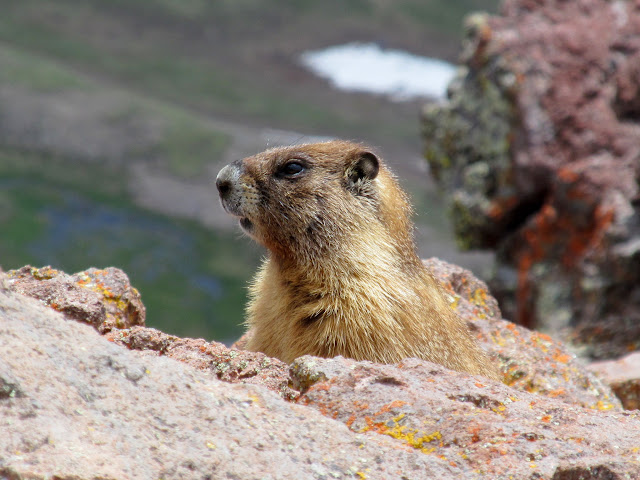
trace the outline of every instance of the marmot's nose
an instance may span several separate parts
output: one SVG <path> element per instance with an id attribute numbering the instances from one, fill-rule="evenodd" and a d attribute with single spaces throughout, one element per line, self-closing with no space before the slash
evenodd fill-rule
<path id="1" fill-rule="evenodd" d="M 226 165 L 218 174 L 216 180 L 216 186 L 218 190 L 220 197 L 224 198 L 228 195 L 232 188 L 232 181 L 236 175 L 234 175 L 234 170 L 230 165 Z"/>

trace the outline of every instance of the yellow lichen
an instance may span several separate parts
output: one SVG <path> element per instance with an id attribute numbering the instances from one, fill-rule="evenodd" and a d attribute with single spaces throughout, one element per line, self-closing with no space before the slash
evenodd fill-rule
<path id="1" fill-rule="evenodd" d="M 596 404 L 590 406 L 589 408 L 604 411 L 610 410 L 615 408 L 615 406 L 611 403 L 603 400 L 599 400 Z"/>
<path id="2" fill-rule="evenodd" d="M 422 431 L 402 425 L 399 422 L 405 417 L 404 413 L 393 418 L 385 424 L 378 424 L 376 430 L 380 433 L 387 435 L 404 442 L 423 453 L 431 453 L 435 451 L 435 447 L 428 447 L 427 445 L 435 440 L 439 440 L 443 437 L 440 432 L 436 431 L 430 434 L 425 434 Z M 390 422 L 393 426 L 389 426 Z"/>
<path id="3" fill-rule="evenodd" d="M 470 302 L 478 306 L 482 307 L 486 307 L 487 296 L 487 292 L 484 289 L 478 288 L 473 293 L 469 298 Z"/>
<path id="4" fill-rule="evenodd" d="M 45 280 L 50 279 L 58 275 L 59 271 L 50 267 L 44 267 L 40 268 L 32 267 L 31 269 L 31 273 L 34 278 L 40 280 Z"/>

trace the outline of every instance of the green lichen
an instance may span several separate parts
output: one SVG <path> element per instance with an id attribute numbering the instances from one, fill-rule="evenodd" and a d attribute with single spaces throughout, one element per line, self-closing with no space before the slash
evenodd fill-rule
<path id="1" fill-rule="evenodd" d="M 478 39 L 473 37 L 469 40 L 471 52 L 467 54 L 469 66 L 463 69 L 449 87 L 449 101 L 443 104 L 427 106 L 423 111 L 423 127 L 422 134 L 425 141 L 424 154 L 433 175 L 448 196 L 449 208 L 459 246 L 464 249 L 487 246 L 491 239 L 492 220 L 489 216 L 492 198 L 507 196 L 511 189 L 508 181 L 511 164 L 510 148 L 512 133 L 515 123 L 515 107 L 513 103 L 513 91 L 517 86 L 514 74 L 508 70 L 500 57 L 488 55 L 477 58 Z M 475 35 L 481 35 L 482 24 L 470 30 Z"/>

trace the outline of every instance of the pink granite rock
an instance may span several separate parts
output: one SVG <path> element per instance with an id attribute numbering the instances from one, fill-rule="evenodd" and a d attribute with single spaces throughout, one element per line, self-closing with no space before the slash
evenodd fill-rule
<path id="1" fill-rule="evenodd" d="M 277 359 L 271 358 L 259 352 L 251 352 L 234 349 L 217 342 L 208 342 L 202 339 L 181 338 L 166 334 L 153 328 L 133 327 L 131 329 L 113 330 L 105 335 L 107 339 L 117 344 L 126 346 L 130 349 L 153 355 L 163 355 L 187 364 L 199 370 L 213 373 L 218 379 L 231 383 L 255 384 L 262 385 L 289 400 L 297 398 L 298 392 L 289 387 L 289 366 Z"/>
<path id="2" fill-rule="evenodd" d="M 593 393 L 591 375 L 573 376 L 565 370 L 567 392 L 550 399 L 549 384 L 542 382 L 537 395 L 412 358 L 395 365 L 381 365 L 338 358 L 329 360 L 305 356 L 295 361 L 288 374 L 286 365 L 258 353 L 242 352 L 202 340 L 182 339 L 143 327 L 109 330 L 105 338 L 84 324 L 66 321 L 60 313 L 16 292 L 15 283 L 0 272 L 0 432 L 0 478 L 71 478 L 78 480 L 101 478 L 331 478 L 378 479 L 401 478 L 539 478 L 595 480 L 632 478 L 640 474 L 637 445 L 640 438 L 640 418 L 636 413 L 604 412 L 579 406 L 604 400 L 604 390 Z M 483 294 L 485 286 L 463 269 L 431 259 L 428 263 L 446 285 L 453 304 L 502 362 L 507 357 L 493 335 L 500 335 L 501 321 L 494 299 Z M 546 375 L 557 367 L 544 367 L 543 357 L 516 352 L 532 347 L 514 341 L 506 352 L 522 363 L 531 358 L 541 364 L 521 366 L 525 372 Z M 586 385 L 573 385 L 581 377 Z"/>
<path id="3" fill-rule="evenodd" d="M 61 312 L 68 318 L 90 324 L 103 333 L 115 328 L 126 328 L 136 325 L 144 325 L 146 312 L 138 291 L 130 285 L 128 277 L 122 270 L 112 267 L 101 269 L 93 268 L 71 275 L 49 267 L 40 268 L 25 266 L 20 269 L 7 272 L 10 288 L 17 292 L 37 299 L 53 309 Z"/>
<path id="4" fill-rule="evenodd" d="M 522 391 L 536 393 L 593 409 L 602 410 L 617 410 L 621 408 L 621 403 L 608 386 L 587 369 L 581 360 L 560 342 L 545 334 L 527 329 L 502 319 L 496 300 L 491 295 L 485 283 L 478 279 L 469 271 L 458 266 L 434 258 L 424 261 L 451 296 L 451 304 L 461 318 L 465 320 L 483 346 L 501 366 L 505 384 Z"/>
<path id="5" fill-rule="evenodd" d="M 51 479 L 84 480 L 107 479 L 191 479 L 288 478 L 325 479 L 456 478 L 459 471 L 443 459 L 413 451 L 376 432 L 354 433 L 341 422 L 326 417 L 314 409 L 290 403 L 261 385 L 231 384 L 220 381 L 214 376 L 167 357 L 127 349 L 110 343 L 89 326 L 65 320 L 61 314 L 11 290 L 5 276 L 0 273 L 0 479 Z M 480 475 L 471 473 L 467 479 L 481 479 Z"/>
<path id="6" fill-rule="evenodd" d="M 638 458 L 640 435 L 640 417 L 637 412 L 600 412 L 573 406 L 559 400 L 515 390 L 504 385 L 448 370 L 438 365 L 415 359 L 408 359 L 396 365 L 384 365 L 348 360 L 341 357 L 326 359 L 305 356 L 295 360 L 292 369 L 294 384 L 303 390 L 298 402 L 346 425 L 355 433 L 375 433 L 392 438 L 398 446 L 419 455 L 442 459 L 454 469 L 457 479 L 479 474 L 482 478 L 501 479 L 573 479 L 590 480 L 640 478 L 640 465 Z"/>
<path id="7" fill-rule="evenodd" d="M 587 367 L 605 382 L 613 391 L 621 401 L 625 409 L 640 409 L 640 352 L 635 352 L 619 359 L 613 360 L 594 362 Z"/>

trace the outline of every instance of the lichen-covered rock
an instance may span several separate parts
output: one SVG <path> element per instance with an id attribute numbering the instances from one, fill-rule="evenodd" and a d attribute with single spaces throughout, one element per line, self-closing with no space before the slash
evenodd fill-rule
<path id="1" fill-rule="evenodd" d="M 474 16 L 467 21 L 467 38 L 463 46 L 464 71 L 450 87 L 450 101 L 424 109 L 425 154 L 435 177 L 448 194 L 458 241 L 464 248 L 492 248 L 497 250 L 495 274 L 491 284 L 506 317 L 532 328 L 556 332 L 593 357 L 615 356 L 640 347 L 640 89 L 640 7 L 636 1 L 579 0 L 574 2 L 556 1 L 506 0 L 500 17 Z"/>
<path id="2" fill-rule="evenodd" d="M 221 344 L 200 339 L 179 338 L 154 329 L 137 326 L 131 322 L 144 317 L 144 307 L 136 290 L 130 285 L 124 272 L 114 268 L 100 270 L 92 269 L 72 275 L 46 267 L 38 269 L 29 266 L 8 273 L 11 290 L 34 297 L 73 319 L 93 325 L 112 342 L 147 355 L 170 357 L 216 375 L 221 380 L 232 383 L 246 383 L 263 385 L 288 400 L 297 398 L 300 386 L 291 389 L 288 366 L 279 360 L 270 358 L 261 353 L 241 350 L 242 339 L 231 349 Z M 500 366 L 504 375 L 504 382 L 514 388 L 557 398 L 570 403 L 601 410 L 622 409 L 621 404 L 610 388 L 581 364 L 579 360 L 560 343 L 548 336 L 513 324 L 502 319 L 496 300 L 491 295 L 486 285 L 467 270 L 440 260 L 433 258 L 423 261 L 449 293 L 452 306 L 460 317 L 466 321 L 479 340 Z"/>
<path id="3" fill-rule="evenodd" d="M 616 360 L 607 360 L 592 363 L 587 367 L 604 381 L 609 386 L 621 401 L 625 409 L 634 410 L 640 409 L 640 352 L 635 352 Z"/>
<path id="4" fill-rule="evenodd" d="M 166 334 L 153 328 L 133 327 L 131 329 L 113 330 L 105 335 L 107 339 L 117 344 L 126 346 L 131 349 L 156 355 L 162 355 L 185 363 L 199 370 L 211 372 L 221 380 L 232 383 L 256 384 L 265 386 L 288 400 L 296 399 L 299 393 L 289 386 L 289 365 L 258 352 L 251 352 L 234 349 L 217 342 L 208 342 L 202 339 L 181 338 Z"/>
<path id="5" fill-rule="evenodd" d="M 51 479 L 93 480 L 98 479 L 277 479 L 284 478 L 325 479 L 458 478 L 459 470 L 447 461 L 397 444 L 393 439 L 375 432 L 355 433 L 341 422 L 326 417 L 314 409 L 288 402 L 260 385 L 228 384 L 173 359 L 125 349 L 109 342 L 89 326 L 65 320 L 61 314 L 9 289 L 4 275 L 0 275 L 0 478 L 40 480 Z M 470 472 L 466 479 L 481 479 L 480 475 Z"/>
<path id="6" fill-rule="evenodd" d="M 640 417 L 638 412 L 601 412 L 580 408 L 554 399 L 515 390 L 494 382 L 447 370 L 441 366 L 415 359 L 407 359 L 396 365 L 384 365 L 350 360 L 340 357 L 325 359 L 304 356 L 294 361 L 292 371 L 298 385 L 307 385 L 297 403 L 317 410 L 326 416 L 342 422 L 355 433 L 377 433 L 391 438 L 400 446 L 419 455 L 439 458 L 449 463 L 457 474 L 453 478 L 465 478 L 471 474 L 493 479 L 573 479 L 590 480 L 639 478 L 640 470 L 638 458 L 640 433 Z"/>
<path id="7" fill-rule="evenodd" d="M 581 408 L 605 396 L 589 388 L 594 382 L 568 359 L 566 368 L 524 365 L 525 374 L 565 376 L 566 393 L 548 392 L 559 380 L 553 378 L 535 390 L 548 396 L 537 395 L 412 358 L 395 365 L 303 357 L 290 367 L 256 352 L 242 352 L 202 340 L 182 339 L 145 327 L 109 330 L 104 338 L 84 324 L 65 321 L 63 315 L 17 292 L 14 279 L 0 274 L 0 478 L 72 478 L 78 480 L 101 478 L 299 478 L 328 479 L 451 478 L 482 479 L 541 478 L 595 480 L 636 478 L 639 474 L 640 417 L 637 412 L 601 411 Z M 495 338 L 502 322 L 495 300 L 487 294 L 485 285 L 463 269 L 432 259 L 428 264 L 445 285 L 453 305 L 502 363 L 509 354 L 517 361 L 549 361 L 539 354 L 517 354 L 516 349 L 543 351 L 540 346 L 514 342 L 504 351 Z M 572 383 L 582 378 L 587 383 L 581 387 Z"/>
<path id="8" fill-rule="evenodd" d="M 62 312 L 68 318 L 90 324 L 103 334 L 115 328 L 128 328 L 135 325 L 144 326 L 146 311 L 138 291 L 130 285 L 128 277 L 122 270 L 112 267 L 101 269 L 93 268 L 71 275 L 47 266 L 40 268 L 25 266 L 20 269 L 7 272 L 10 287 L 17 292 L 37 299 L 55 310 Z"/>
<path id="9" fill-rule="evenodd" d="M 435 258 L 422 261 L 443 286 L 453 308 L 460 317 L 467 322 L 472 332 L 502 370 L 504 383 L 516 389 L 559 399 L 568 403 L 602 411 L 622 409 L 622 405 L 609 386 L 588 369 L 579 359 L 560 342 L 545 334 L 530 330 L 503 319 L 497 302 L 488 289 L 487 285 L 467 270 Z M 305 375 L 294 375 L 293 390 L 304 390 L 306 386 L 297 382 Z M 234 348 L 242 348 L 250 331 L 234 344 Z"/>
<path id="10" fill-rule="evenodd" d="M 496 300 L 492 297 L 485 283 L 478 279 L 470 271 L 435 258 L 423 261 L 442 284 L 450 297 L 452 306 L 460 317 L 464 319 L 485 349 L 489 352 L 502 369 L 505 384 L 522 391 L 536 393 L 593 409 L 602 410 L 619 410 L 622 405 L 611 389 L 589 370 L 582 362 L 561 343 L 545 334 L 530 330 L 502 319 Z"/>

